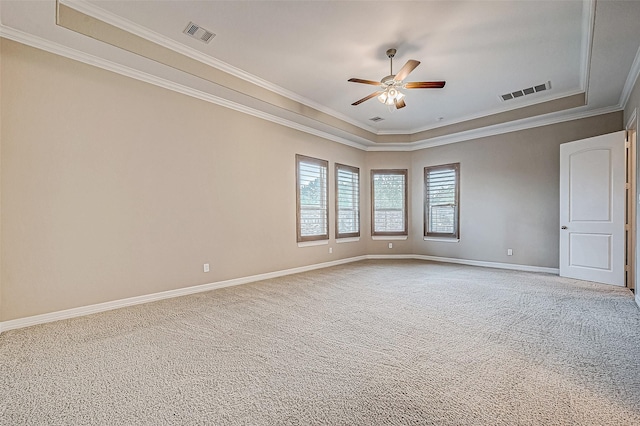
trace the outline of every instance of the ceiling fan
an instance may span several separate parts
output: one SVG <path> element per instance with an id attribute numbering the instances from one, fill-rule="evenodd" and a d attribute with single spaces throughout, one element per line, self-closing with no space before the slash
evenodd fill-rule
<path id="1" fill-rule="evenodd" d="M 387 49 L 386 53 L 390 60 L 390 75 L 383 78 L 380 82 L 355 78 L 352 78 L 347 81 L 352 82 L 380 86 L 381 90 L 375 92 L 351 104 L 356 106 L 372 98 L 377 96 L 379 101 L 387 105 L 391 106 L 395 105 L 396 109 L 405 108 L 404 95 L 399 89 L 434 88 L 444 88 L 446 81 L 418 82 L 411 82 L 403 83 L 403 80 L 421 63 L 416 60 L 408 60 L 407 62 L 395 76 L 393 73 L 393 59 L 396 53 L 396 49 Z"/>

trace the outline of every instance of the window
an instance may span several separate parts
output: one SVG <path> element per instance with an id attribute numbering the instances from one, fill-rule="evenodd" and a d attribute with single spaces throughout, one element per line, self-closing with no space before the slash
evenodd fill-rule
<path id="1" fill-rule="evenodd" d="M 360 237 L 359 197 L 359 168 L 339 164 L 335 164 L 336 186 L 336 238 Z"/>
<path id="2" fill-rule="evenodd" d="M 460 167 L 459 163 L 424 168 L 425 170 L 425 204 L 424 208 L 425 220 L 425 226 L 424 235 L 427 237 L 459 238 L 459 171 Z"/>
<path id="3" fill-rule="evenodd" d="M 296 155 L 297 197 L 297 241 L 300 242 L 321 240 L 328 239 L 328 190 L 327 181 L 328 163 L 327 161 L 300 155 Z"/>
<path id="4" fill-rule="evenodd" d="M 385 236 L 407 235 L 407 170 L 371 170 L 372 207 L 372 236 Z"/>

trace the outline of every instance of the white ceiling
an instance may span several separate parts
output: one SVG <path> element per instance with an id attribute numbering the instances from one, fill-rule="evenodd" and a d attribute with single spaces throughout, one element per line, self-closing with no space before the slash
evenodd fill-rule
<path id="1" fill-rule="evenodd" d="M 637 74 L 640 39 L 640 1 L 422 1 L 403 2 L 399 1 L 174 1 L 60 0 L 65 4 L 112 24 L 187 52 L 199 52 L 210 58 L 209 63 L 322 111 L 377 134 L 410 134 L 584 92 L 588 94 L 588 104 L 580 108 L 555 114 L 595 113 L 620 109 Z M 1 1 L 1 35 L 37 46 L 45 39 L 48 50 L 59 49 L 87 54 L 247 105 L 251 102 L 219 88 L 212 88 L 193 77 L 55 25 L 55 1 Z M 377 89 L 373 86 L 346 82 L 350 77 L 377 80 L 390 73 L 385 51 L 391 47 L 399 49 L 393 64 L 395 73 L 410 58 L 422 63 L 405 81 L 447 80 L 445 89 L 406 89 L 406 108 L 392 112 L 374 98 L 356 107 L 350 104 Z M 498 95 L 547 82 L 551 82 L 552 89 L 503 103 Z M 208 44 L 190 38 L 182 32 L 190 20 L 215 33 L 216 37 Z M 306 125 L 305 118 L 272 108 L 269 113 Z M 310 126 L 348 138 L 343 132 L 317 124 Z M 376 115 L 385 119 L 376 123 L 368 120 Z"/>

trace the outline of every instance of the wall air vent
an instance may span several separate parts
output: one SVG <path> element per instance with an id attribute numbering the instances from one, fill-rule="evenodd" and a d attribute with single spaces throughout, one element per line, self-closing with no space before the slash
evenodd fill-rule
<path id="1" fill-rule="evenodd" d="M 499 97 L 501 101 L 506 101 L 510 100 L 535 93 L 551 89 L 551 84 L 549 80 L 545 83 L 523 89 L 501 95 Z"/>
<path id="2" fill-rule="evenodd" d="M 373 117 L 368 120 L 370 120 L 374 122 L 376 122 L 384 120 L 382 117 L 376 116 L 377 117 Z"/>
<path id="3" fill-rule="evenodd" d="M 192 22 L 190 22 L 187 26 L 183 32 L 186 34 L 203 42 L 208 43 L 215 37 L 215 34 L 207 30 Z"/>

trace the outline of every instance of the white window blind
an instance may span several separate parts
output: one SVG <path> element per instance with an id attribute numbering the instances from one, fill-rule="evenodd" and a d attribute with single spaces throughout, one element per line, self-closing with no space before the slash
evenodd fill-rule
<path id="1" fill-rule="evenodd" d="M 372 210 L 373 214 L 372 227 L 372 235 L 407 235 L 407 213 L 406 209 L 407 193 L 407 170 L 372 170 Z"/>
<path id="2" fill-rule="evenodd" d="M 339 164 L 335 164 L 336 176 L 336 238 L 356 237 L 360 236 L 360 221 L 359 213 L 360 209 L 359 202 L 359 168 Z"/>
<path id="3" fill-rule="evenodd" d="M 436 237 L 459 238 L 459 163 L 424 168 L 425 169 L 425 236 L 430 237 Z"/>
<path id="4" fill-rule="evenodd" d="M 328 163 L 327 161 L 300 155 L 296 155 L 297 171 L 297 240 L 298 242 L 328 239 L 328 190 L 327 181 Z"/>

